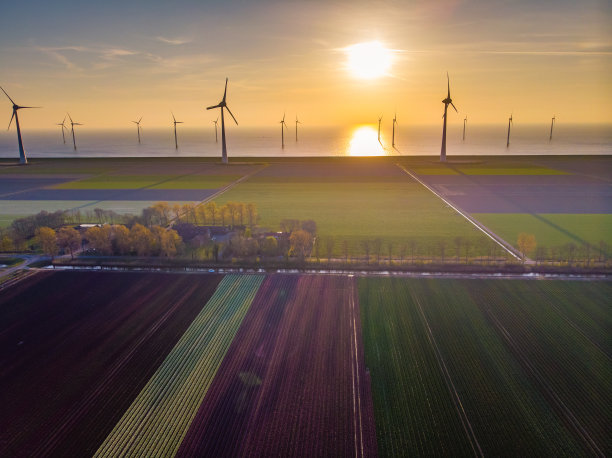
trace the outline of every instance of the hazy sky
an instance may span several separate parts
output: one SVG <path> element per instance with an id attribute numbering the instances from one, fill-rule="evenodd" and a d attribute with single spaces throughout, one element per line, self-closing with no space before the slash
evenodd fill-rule
<path id="1" fill-rule="evenodd" d="M 510 1 L 286 1 L 96 2 L 36 1 L 4 2 L 0 19 L 0 85 L 21 105 L 42 105 L 45 109 L 20 111 L 21 122 L 33 128 L 51 128 L 69 111 L 75 120 L 92 127 L 131 127 L 129 121 L 143 116 L 144 127 L 170 126 L 171 111 L 188 126 L 207 125 L 216 115 L 203 109 L 221 100 L 225 76 L 229 77 L 228 104 L 242 126 L 276 125 L 285 110 L 290 121 L 297 115 L 308 125 L 374 122 L 380 113 L 391 118 L 396 108 L 401 124 L 440 124 L 446 90 L 446 70 L 450 72 L 452 97 L 460 113 L 449 115 L 449 122 L 460 124 L 465 114 L 473 123 L 505 123 L 511 111 L 516 123 L 548 123 L 554 113 L 559 122 L 612 122 L 612 8 L 609 1 L 576 0 Z M 378 40 L 393 51 L 394 61 L 387 75 L 373 80 L 357 79 L 346 70 L 344 48 L 359 42 Z M 6 100 L 0 119 L 10 120 L 10 103 Z"/>

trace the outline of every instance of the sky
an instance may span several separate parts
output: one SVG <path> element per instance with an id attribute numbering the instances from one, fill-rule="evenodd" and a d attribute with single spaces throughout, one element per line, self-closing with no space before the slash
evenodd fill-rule
<path id="1" fill-rule="evenodd" d="M 612 3 L 598 0 L 376 1 L 177 1 L 117 2 L 32 1 L 4 2 L 0 19 L 0 84 L 18 104 L 44 106 L 39 110 L 21 110 L 20 121 L 35 129 L 53 128 L 69 111 L 74 120 L 93 128 L 132 128 L 131 121 L 143 116 L 143 127 L 169 127 L 172 113 L 187 126 L 207 125 L 217 114 L 204 108 L 221 100 L 225 78 L 229 77 L 228 104 L 241 126 L 277 126 L 284 113 L 311 126 L 375 123 L 380 114 L 392 118 L 395 111 L 401 124 L 428 125 L 440 123 L 446 94 L 446 71 L 450 74 L 451 96 L 459 112 L 449 114 L 449 122 L 461 123 L 465 115 L 472 123 L 505 124 L 511 112 L 515 123 L 549 123 L 552 116 L 565 123 L 612 123 Z M 390 50 L 392 63 L 384 75 L 370 79 L 360 79 L 347 68 L 347 46 L 376 40 Z M 8 123 L 11 113 L 10 101 L 0 107 Z"/>

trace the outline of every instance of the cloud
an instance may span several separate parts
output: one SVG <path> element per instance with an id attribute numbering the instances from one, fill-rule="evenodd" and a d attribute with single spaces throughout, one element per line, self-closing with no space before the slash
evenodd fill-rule
<path id="1" fill-rule="evenodd" d="M 192 41 L 191 39 L 184 38 L 180 37 L 172 39 L 173 38 L 168 38 L 161 36 L 157 36 L 156 38 L 157 40 L 167 44 L 174 45 L 180 45 L 188 43 Z"/>

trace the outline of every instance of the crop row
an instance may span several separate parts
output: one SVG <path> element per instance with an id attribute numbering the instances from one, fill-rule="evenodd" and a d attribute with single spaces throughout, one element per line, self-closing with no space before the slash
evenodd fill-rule
<path id="1" fill-rule="evenodd" d="M 72 272 L 38 274 L 31 283 L 12 288 L 0 297 L 0 368 L 0 403 L 2 407 L 0 418 L 0 455 L 21 456 L 49 455 L 80 456 L 91 455 L 118 420 L 201 309 L 201 298 L 210 296 L 222 277 L 209 275 L 205 280 L 186 276 L 179 277 L 155 274 L 131 274 Z"/>
<path id="2" fill-rule="evenodd" d="M 371 456 L 376 454 L 371 406 L 367 401 L 369 395 L 364 385 L 365 373 L 363 365 L 355 366 L 358 356 L 354 352 L 362 343 L 357 328 L 353 326 L 356 311 L 352 306 L 353 284 L 348 278 L 305 276 L 273 276 L 266 279 L 228 353 L 179 451 L 180 456 Z"/>
<path id="3" fill-rule="evenodd" d="M 215 292 L 155 373 L 97 451 L 95 456 L 152 456 L 174 456 L 212 381 L 262 281 L 262 276 L 238 276 L 230 275 L 223 279 Z"/>

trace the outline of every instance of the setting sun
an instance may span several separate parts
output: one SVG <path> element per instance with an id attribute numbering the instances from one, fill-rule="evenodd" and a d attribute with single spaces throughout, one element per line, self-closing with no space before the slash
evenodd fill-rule
<path id="1" fill-rule="evenodd" d="M 385 75 L 389 69 L 392 63 L 392 51 L 384 47 L 383 43 L 376 41 L 354 44 L 344 49 L 347 54 L 347 67 L 349 71 L 353 76 L 364 79 L 372 79 Z"/>

